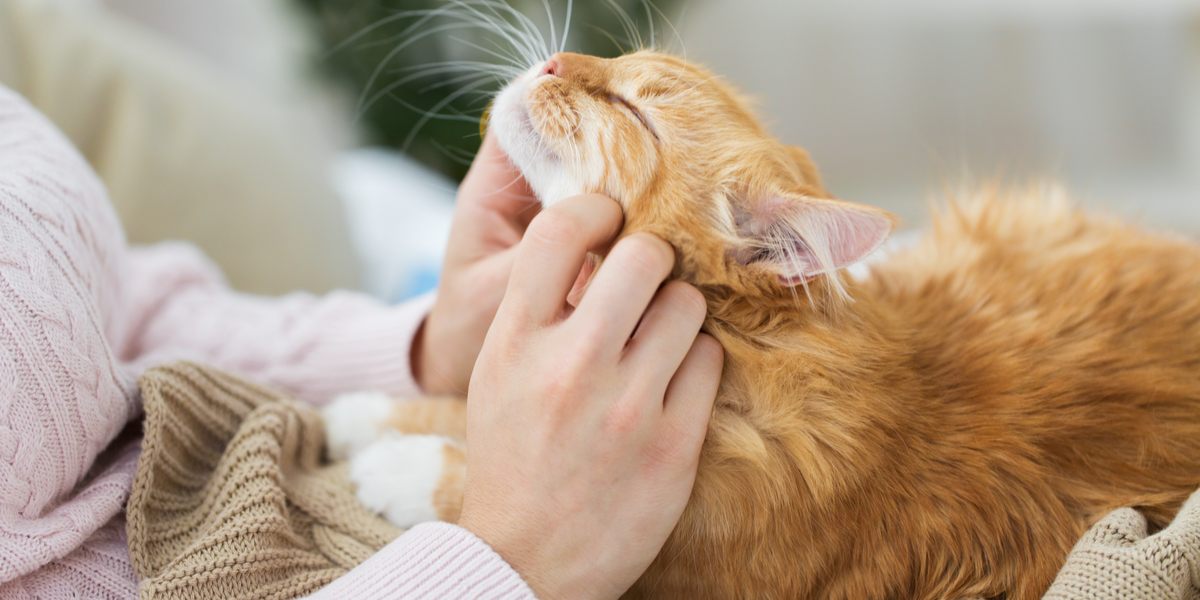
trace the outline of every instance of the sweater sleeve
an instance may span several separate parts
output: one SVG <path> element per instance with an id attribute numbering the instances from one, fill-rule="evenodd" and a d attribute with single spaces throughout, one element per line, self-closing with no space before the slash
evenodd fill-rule
<path id="1" fill-rule="evenodd" d="M 340 598 L 359 598 L 365 600 L 400 598 L 408 600 L 474 599 L 487 600 L 536 600 L 534 593 L 515 571 L 483 541 L 465 529 L 446 523 L 426 523 L 414 527 L 353 570 L 309 598 L 316 600 L 330 600 Z"/>
<path id="2" fill-rule="evenodd" d="M 176 242 L 129 250 L 124 281 L 128 313 L 134 316 L 120 336 L 119 350 L 123 359 L 134 364 L 137 372 L 158 364 L 185 359 L 206 363 L 284 390 L 305 401 L 320 404 L 340 393 L 365 390 L 384 391 L 401 397 L 420 393 L 411 371 L 410 347 L 432 302 L 431 295 L 398 306 L 389 306 L 367 296 L 346 291 L 320 296 L 298 293 L 278 298 L 266 298 L 235 292 L 226 285 L 219 271 L 193 247 Z"/>

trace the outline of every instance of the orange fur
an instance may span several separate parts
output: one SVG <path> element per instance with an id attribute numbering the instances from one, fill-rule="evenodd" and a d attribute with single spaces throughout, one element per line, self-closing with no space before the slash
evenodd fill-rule
<path id="1" fill-rule="evenodd" d="M 457 399 L 453 398 L 427 398 L 415 400 L 408 400 L 397 406 L 385 424 L 390 430 L 403 434 L 437 434 L 461 440 L 466 437 L 466 404 Z"/>
<path id="2" fill-rule="evenodd" d="M 1080 213 L 1054 189 L 987 190 L 948 203 L 921 244 L 876 266 L 867 281 L 808 273 L 806 295 L 782 282 L 773 263 L 745 259 L 739 214 L 758 214 L 766 197 L 874 219 L 872 210 L 830 200 L 806 155 L 771 139 L 736 92 L 700 68 L 673 57 L 645 52 L 610 60 L 561 54 L 562 74 L 533 86 L 525 99 L 542 147 L 579 172 L 585 190 L 606 193 L 624 204 L 627 232 L 651 231 L 678 250 L 677 276 L 700 287 L 710 304 L 707 328 L 727 349 L 726 368 L 690 504 L 660 555 L 628 595 L 632 597 L 699 598 L 1039 598 L 1083 529 L 1104 513 L 1119 506 L 1135 505 L 1161 526 L 1200 483 L 1200 246 Z M 642 126 L 608 96 L 615 93 L 634 105 L 650 125 Z"/>

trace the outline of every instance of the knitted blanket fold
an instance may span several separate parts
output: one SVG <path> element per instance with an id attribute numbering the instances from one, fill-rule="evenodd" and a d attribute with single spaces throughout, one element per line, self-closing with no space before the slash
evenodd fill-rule
<path id="1" fill-rule="evenodd" d="M 312 410 L 265 389 L 212 369 L 185 362 L 150 370 L 139 380 L 145 413 L 143 446 L 126 515 L 130 555 L 140 581 L 141 598 L 197 599 L 206 598 L 285 599 L 311 594 L 348 571 L 399 535 L 400 530 L 363 508 L 356 499 L 343 466 L 323 466 L 324 427 L 318 415 Z"/>
<path id="2" fill-rule="evenodd" d="M 1109 514 L 1094 525 L 1075 546 L 1043 600 L 1200 600 L 1200 491 L 1196 491 L 1185 503 L 1170 525 L 1162 530 L 1149 535 L 1147 519 L 1134 508 L 1121 508 Z"/>

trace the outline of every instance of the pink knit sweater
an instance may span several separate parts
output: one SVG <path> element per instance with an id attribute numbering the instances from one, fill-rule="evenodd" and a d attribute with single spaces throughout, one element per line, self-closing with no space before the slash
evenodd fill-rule
<path id="1" fill-rule="evenodd" d="M 379 389 L 410 395 L 418 391 L 408 368 L 410 342 L 426 311 L 427 301 L 392 308 L 347 292 L 319 298 L 299 294 L 283 298 L 257 298 L 232 292 L 223 285 L 219 272 L 194 249 L 177 243 L 130 250 L 99 181 L 69 143 L 18 96 L 0 87 L 0 598 L 127 598 L 136 595 L 137 582 L 128 557 L 122 510 L 129 493 L 139 448 L 133 423 L 141 417 L 136 379 L 148 367 L 184 358 L 211 364 L 288 391 L 316 404 L 344 391 Z M 416 527 L 317 595 L 334 598 L 530 598 L 533 594 L 517 574 L 483 542 L 465 530 L 444 523 Z"/>

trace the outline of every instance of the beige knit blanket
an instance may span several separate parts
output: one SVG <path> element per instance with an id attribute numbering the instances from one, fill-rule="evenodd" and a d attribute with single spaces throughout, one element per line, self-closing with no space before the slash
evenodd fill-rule
<path id="1" fill-rule="evenodd" d="M 1108 515 L 1091 528 L 1075 546 L 1044 599 L 1049 600 L 1102 599 L 1123 600 L 1200 600 L 1200 490 L 1189 498 L 1171 525 L 1153 535 L 1148 535 L 1146 519 L 1134 509 L 1122 508 Z"/>
<path id="2" fill-rule="evenodd" d="M 143 598 L 288 599 L 312 593 L 350 569 L 399 534 L 399 530 L 359 506 L 342 468 L 321 465 L 324 432 L 317 413 L 264 389 L 212 369 L 183 363 L 150 371 L 140 380 L 146 416 L 143 448 L 127 513 L 130 551 Z M 1097 524 L 1078 544 L 1046 597 L 1051 599 L 1200 600 L 1200 493 L 1192 497 L 1169 528 L 1147 537 L 1145 520 L 1132 508 L 1116 511 Z"/>
<path id="3" fill-rule="evenodd" d="M 358 564 L 399 534 L 400 530 L 359 506 L 343 468 L 321 465 L 324 429 L 317 413 L 267 390 L 212 369 L 183 363 L 148 371 L 140 381 L 145 411 L 143 448 L 126 514 L 131 558 L 140 580 L 140 597 L 160 599 L 288 599 L 311 594 Z"/>

